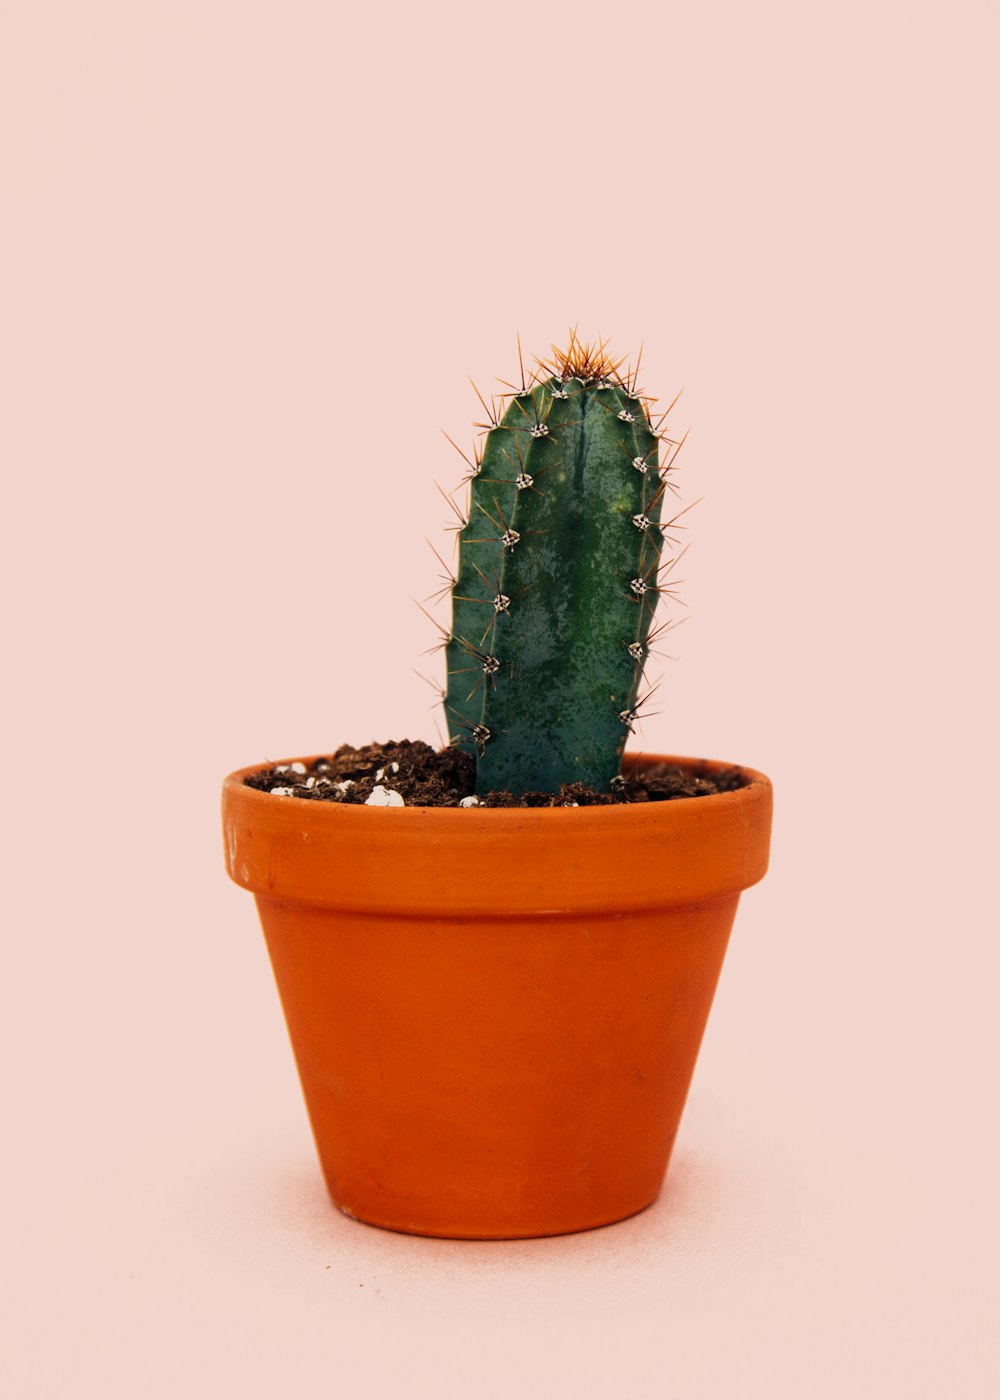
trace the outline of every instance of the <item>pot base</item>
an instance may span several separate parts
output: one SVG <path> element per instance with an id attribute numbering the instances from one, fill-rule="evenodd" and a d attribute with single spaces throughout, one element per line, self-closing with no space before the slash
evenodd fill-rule
<path id="1" fill-rule="evenodd" d="M 582 1223 L 566 1224 L 561 1227 L 541 1230 L 509 1229 L 504 1232 L 483 1231 L 455 1228 L 424 1228 L 409 1224 L 364 1218 L 330 1197 L 338 1211 L 352 1221 L 389 1232 L 428 1238 L 450 1239 L 460 1241 L 499 1242 L 524 1239 L 548 1238 L 587 1232 L 608 1227 L 639 1215 L 655 1204 L 659 1197 L 659 1192 L 653 1199 L 622 1214 L 617 1213 L 607 1218 Z"/>

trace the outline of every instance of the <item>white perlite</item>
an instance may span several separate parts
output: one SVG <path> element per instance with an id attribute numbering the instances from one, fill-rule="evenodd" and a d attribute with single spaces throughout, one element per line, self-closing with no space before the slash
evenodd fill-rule
<path id="1" fill-rule="evenodd" d="M 473 795 L 460 799 L 459 806 L 463 808 L 469 808 L 481 805 L 479 798 Z"/>
<path id="2" fill-rule="evenodd" d="M 346 779 L 335 784 L 335 788 L 342 793 L 346 793 L 350 787 L 354 786 L 354 780 L 350 779 Z"/>
<path id="3" fill-rule="evenodd" d="M 401 807 L 405 805 L 404 799 L 399 792 L 385 788 L 381 785 L 376 785 L 366 800 L 365 805 L 388 807 Z"/>
<path id="4" fill-rule="evenodd" d="M 286 786 L 280 786 L 270 789 L 270 795 L 278 795 L 285 796 L 294 795 L 294 789 Z"/>

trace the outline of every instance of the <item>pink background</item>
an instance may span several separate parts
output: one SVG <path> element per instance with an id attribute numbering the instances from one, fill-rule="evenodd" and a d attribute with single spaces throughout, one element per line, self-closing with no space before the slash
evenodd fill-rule
<path id="1" fill-rule="evenodd" d="M 995 8 L 984 4 L 694 4 L 635 11 L 591 4 L 359 6 L 208 0 L 14 2 L 0 20 L 4 530 L 6 958 L 3 980 L 6 1392 L 14 1397 L 367 1396 L 987 1397 L 996 1391 L 996 983 L 994 728 L 986 725 L 996 648 L 997 296 Z M 693 427 L 680 480 L 692 510 L 683 591 L 689 606 L 643 746 L 747 762 L 772 774 L 778 801 L 771 876 L 745 896 L 664 1198 L 641 1218 L 590 1235 L 506 1245 L 424 1241 L 352 1224 L 327 1206 L 251 900 L 224 880 L 217 806 L 222 775 L 241 764 L 381 737 L 435 737 L 432 696 L 415 674 L 435 636 L 412 602 L 434 590 L 445 487 L 462 471 L 438 429 L 472 442 L 473 390 L 516 372 L 515 334 L 538 353 L 574 323 L 628 353 L 645 341 L 643 385 L 663 397 L 687 387 L 673 423 Z"/>

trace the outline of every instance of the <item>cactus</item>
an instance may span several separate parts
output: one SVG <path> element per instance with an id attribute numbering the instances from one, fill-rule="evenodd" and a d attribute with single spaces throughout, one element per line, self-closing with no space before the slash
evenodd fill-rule
<path id="1" fill-rule="evenodd" d="M 661 506 L 678 445 L 650 422 L 651 401 L 636 389 L 637 376 L 606 355 L 604 344 L 583 345 L 573 333 L 566 351 L 555 350 L 528 381 L 512 389 L 502 413 L 490 408 L 483 449 L 469 462 L 471 487 L 468 516 L 461 519 L 458 568 L 452 587 L 452 626 L 445 645 L 448 677 L 445 704 L 451 744 L 476 750 L 478 794 L 501 790 L 557 792 L 562 784 L 580 782 L 605 792 L 620 774 L 623 749 L 643 700 L 638 695 L 651 642 L 665 627 L 652 628 L 656 600 L 669 589 L 666 574 L 676 560 L 661 562 L 666 532 L 675 521 L 661 522 Z M 658 450 L 662 440 L 676 450 L 661 471 Z"/>

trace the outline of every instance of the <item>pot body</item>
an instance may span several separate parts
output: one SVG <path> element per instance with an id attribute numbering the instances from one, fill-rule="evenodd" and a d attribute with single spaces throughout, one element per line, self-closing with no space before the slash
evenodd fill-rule
<path id="1" fill-rule="evenodd" d="M 334 1203 L 353 1218 L 400 1231 L 463 1238 L 508 1238 L 564 1233 L 610 1223 L 649 1206 L 661 1188 L 742 888 L 763 876 L 767 862 L 772 790 L 764 776 L 745 770 L 751 782 L 735 793 L 632 806 L 566 809 L 370 809 L 276 797 L 247 788 L 234 773 L 223 790 L 229 873 L 255 894 L 324 1173 Z M 710 769 L 703 761 L 667 759 Z"/>

